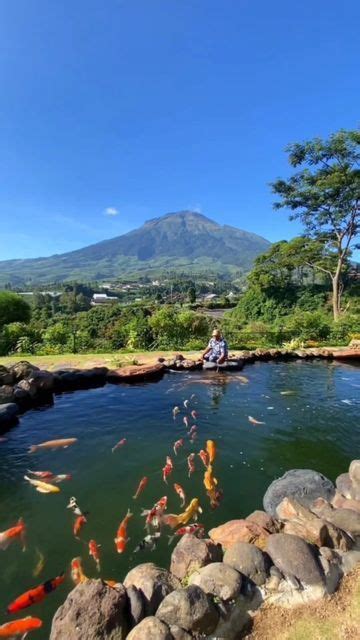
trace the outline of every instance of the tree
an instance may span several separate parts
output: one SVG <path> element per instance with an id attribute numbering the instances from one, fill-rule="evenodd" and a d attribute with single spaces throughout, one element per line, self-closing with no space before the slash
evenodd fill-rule
<path id="1" fill-rule="evenodd" d="M 6 291 L 0 291 L 0 329 L 5 325 L 15 322 L 27 323 L 30 321 L 31 311 L 29 304 L 19 295 L 15 293 Z"/>
<path id="2" fill-rule="evenodd" d="M 191 285 L 189 288 L 187 293 L 189 302 L 192 304 L 195 303 L 196 299 L 196 290 L 194 285 Z"/>
<path id="3" fill-rule="evenodd" d="M 287 148 L 290 165 L 302 169 L 287 179 L 279 179 L 271 185 L 274 193 L 280 196 L 281 200 L 275 203 L 275 209 L 288 208 L 293 212 L 289 219 L 299 219 L 305 227 L 306 233 L 313 242 L 309 248 L 307 265 L 326 274 L 332 284 L 332 299 L 334 320 L 338 319 L 341 312 L 341 296 L 343 289 L 343 274 L 353 249 L 357 246 L 355 242 L 360 230 L 360 131 L 349 131 L 341 130 L 325 140 L 318 138 L 302 143 L 290 144 Z"/>

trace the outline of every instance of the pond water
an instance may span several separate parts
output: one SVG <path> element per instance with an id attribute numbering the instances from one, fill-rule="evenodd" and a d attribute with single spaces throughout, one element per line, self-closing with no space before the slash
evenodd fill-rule
<path id="1" fill-rule="evenodd" d="M 85 575 L 97 577 L 94 561 L 88 555 L 87 541 L 93 537 L 101 546 L 101 578 L 122 580 L 129 569 L 138 563 L 152 561 L 168 568 L 172 546 L 168 545 L 168 528 L 163 534 L 156 550 L 134 553 L 134 549 L 144 536 L 144 518 L 140 516 L 141 508 L 149 508 L 163 495 L 168 494 L 168 513 L 181 513 L 180 502 L 173 489 L 174 481 L 182 485 L 188 498 L 199 497 L 204 512 L 200 520 L 207 530 L 230 519 L 246 516 L 253 510 L 262 507 L 262 497 L 269 483 L 290 468 L 313 468 L 334 480 L 360 452 L 360 368 L 340 363 L 302 362 L 288 363 L 256 363 L 240 373 L 248 378 L 248 384 L 243 384 L 236 373 L 169 373 L 160 382 L 131 386 L 121 385 L 58 395 L 53 408 L 29 411 L 0 444 L 0 532 L 12 526 L 21 515 L 28 527 L 27 550 L 23 554 L 15 541 L 5 552 L 0 550 L 0 624 L 6 621 L 5 607 L 18 595 L 65 570 L 67 574 L 66 581 L 43 602 L 21 612 L 19 616 L 34 615 L 44 619 L 44 628 L 32 635 L 40 640 L 48 639 L 51 618 L 72 587 L 69 572 L 70 560 L 76 556 L 82 556 Z M 204 467 L 197 456 L 195 473 L 189 480 L 186 459 L 190 452 L 198 452 L 209 438 L 216 440 L 219 452 L 213 469 L 225 496 L 218 510 L 211 511 L 203 484 Z M 43 496 L 22 479 L 28 468 L 73 474 L 73 480 L 61 484 L 61 494 Z M 90 512 L 79 542 L 72 533 L 74 518 L 66 506 L 71 495 L 76 497 L 81 508 Z M 128 527 L 129 541 L 126 552 L 121 556 L 115 552 L 114 538 L 119 524 L 129 507 L 135 514 Z M 198 440 L 190 445 L 182 419 L 186 412 L 182 402 L 194 394 L 191 407 L 197 410 Z M 28 453 L 29 446 L 49 439 L 77 437 L 78 443 L 65 450 Z M 167 485 L 163 483 L 161 470 L 169 453 L 176 465 Z M 131 499 L 143 475 L 149 478 L 148 485 L 137 501 Z M 45 556 L 45 566 L 39 577 L 32 576 L 40 551 Z M 185 436 L 185 445 L 176 458 L 172 450 L 173 442 Z M 123 437 L 128 442 L 112 454 L 111 448 Z M 171 410 L 177 404 L 183 411 L 174 422 Z M 266 424 L 255 426 L 248 421 L 249 415 Z"/>

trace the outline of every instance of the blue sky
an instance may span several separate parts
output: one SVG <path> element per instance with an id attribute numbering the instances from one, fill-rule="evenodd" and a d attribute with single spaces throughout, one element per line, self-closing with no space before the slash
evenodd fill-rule
<path id="1" fill-rule="evenodd" d="M 289 173 L 284 148 L 288 142 L 326 135 L 340 128 L 355 128 L 359 123 L 359 29 L 360 7 L 358 0 L 334 2 L 327 0 L 145 0 L 79 0 L 72 2 L 51 2 L 44 0 L 3 0 L 0 4 L 0 129 L 0 214 L 1 218 L 0 259 L 30 257 L 67 251 L 129 231 L 152 217 L 187 208 L 196 209 L 220 222 L 253 231 L 273 241 L 295 235 L 300 227 L 288 221 L 285 212 L 273 212 L 269 181 Z"/>

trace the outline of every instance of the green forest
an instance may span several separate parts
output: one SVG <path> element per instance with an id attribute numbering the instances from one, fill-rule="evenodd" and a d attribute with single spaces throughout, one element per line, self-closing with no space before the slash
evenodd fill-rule
<path id="1" fill-rule="evenodd" d="M 301 221 L 304 230 L 303 234 L 288 241 L 277 242 L 257 258 L 235 307 L 228 309 L 220 321 L 199 310 L 196 300 L 199 293 L 196 282 L 182 278 L 186 296 L 176 296 L 170 301 L 159 294 L 147 297 L 140 301 L 126 302 L 117 299 L 108 305 L 91 307 L 92 289 L 83 284 L 66 285 L 57 300 L 49 295 L 35 294 L 30 305 L 23 297 L 12 291 L 0 291 L 0 354 L 57 354 L 69 352 L 105 352 L 121 350 L 182 349 L 196 349 L 204 347 L 213 326 L 220 326 L 232 349 L 284 346 L 346 345 L 353 338 L 360 339 L 360 269 L 353 257 L 360 231 L 360 131 L 339 131 L 326 140 L 318 139 L 289 145 L 287 152 L 292 174 L 287 179 L 278 179 L 270 185 L 275 197 L 274 215 L 281 215 L 277 211 L 283 208 L 290 210 L 292 219 Z M 229 306 L 229 302 L 223 295 L 222 304 Z"/>

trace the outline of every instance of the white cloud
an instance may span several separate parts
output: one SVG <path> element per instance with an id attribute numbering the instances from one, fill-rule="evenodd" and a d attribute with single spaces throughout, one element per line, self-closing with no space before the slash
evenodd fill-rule
<path id="1" fill-rule="evenodd" d="M 110 216 L 115 216 L 119 214 L 119 210 L 114 207 L 108 207 L 104 210 L 104 214 Z"/>

